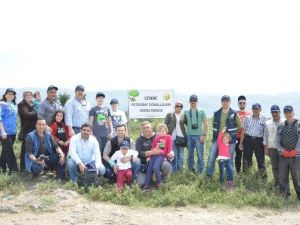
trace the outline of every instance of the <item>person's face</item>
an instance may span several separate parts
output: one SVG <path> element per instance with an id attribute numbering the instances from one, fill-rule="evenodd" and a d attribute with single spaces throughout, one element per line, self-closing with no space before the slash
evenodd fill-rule
<path id="1" fill-rule="evenodd" d="M 227 109 L 231 106 L 230 105 L 231 101 L 225 100 L 223 101 L 221 101 L 222 108 Z"/>
<path id="2" fill-rule="evenodd" d="M 246 106 L 246 101 L 245 100 L 241 100 L 238 102 L 238 106 L 240 110 L 245 110 Z"/>
<path id="3" fill-rule="evenodd" d="M 165 136 L 167 133 L 165 129 L 163 128 L 162 128 L 158 130 L 158 135 L 163 136 Z"/>
<path id="4" fill-rule="evenodd" d="M 252 109 L 253 116 L 259 117 L 258 116 L 260 115 L 261 109 Z"/>
<path id="5" fill-rule="evenodd" d="M 111 103 L 111 108 L 113 111 L 117 111 L 118 107 L 118 104 L 114 104 L 116 103 L 112 104 Z"/>
<path id="6" fill-rule="evenodd" d="M 151 124 L 144 124 L 142 127 L 142 132 L 144 136 L 151 136 L 153 132 Z"/>
<path id="7" fill-rule="evenodd" d="M 89 127 L 83 127 L 81 130 L 81 137 L 84 139 L 88 139 L 91 133 L 91 128 Z"/>
<path id="8" fill-rule="evenodd" d="M 54 89 L 52 89 L 47 92 L 48 99 L 51 99 L 49 100 L 54 101 L 56 99 L 57 95 L 57 91 Z"/>
<path id="9" fill-rule="evenodd" d="M 41 95 L 40 94 L 36 94 L 36 99 L 39 101 L 41 101 Z"/>
<path id="10" fill-rule="evenodd" d="M 47 126 L 46 121 L 44 120 L 37 120 L 36 127 L 36 129 L 38 133 L 42 133 L 46 130 Z"/>
<path id="11" fill-rule="evenodd" d="M 128 151 L 129 150 L 125 147 L 123 147 L 120 149 L 123 155 L 127 155 L 126 154 Z"/>
<path id="12" fill-rule="evenodd" d="M 178 105 L 175 106 L 175 112 L 179 114 L 179 112 L 180 114 L 183 108 L 183 106 L 178 104 Z"/>
<path id="13" fill-rule="evenodd" d="M 126 130 L 124 126 L 120 126 L 122 127 L 117 127 L 116 132 L 117 132 L 117 136 L 120 138 L 124 138 L 126 134 Z"/>
<path id="14" fill-rule="evenodd" d="M 62 121 L 63 117 L 63 113 L 57 113 L 55 118 L 56 122 L 60 123 Z"/>
<path id="15" fill-rule="evenodd" d="M 96 101 L 98 105 L 103 105 L 104 103 L 105 98 L 102 96 L 100 96 L 96 98 Z"/>
<path id="16" fill-rule="evenodd" d="M 81 90 L 77 90 L 76 92 L 75 90 L 75 97 L 78 99 L 82 100 L 84 98 L 85 94 L 85 92 Z"/>
<path id="17" fill-rule="evenodd" d="M 32 94 L 28 92 L 28 93 L 25 94 L 25 96 L 24 100 L 27 102 L 32 102 L 33 98 L 33 95 Z"/>
<path id="18" fill-rule="evenodd" d="M 197 107 L 197 105 L 198 101 L 196 100 L 190 100 L 189 104 L 190 102 L 190 107 L 193 108 Z"/>
<path id="19" fill-rule="evenodd" d="M 271 112 L 272 117 L 274 120 L 278 120 L 280 117 L 280 112 L 279 111 L 277 112 Z"/>
<path id="20" fill-rule="evenodd" d="M 291 112 L 286 112 L 284 113 L 286 120 L 290 121 L 294 119 L 294 112 L 293 111 Z"/>
<path id="21" fill-rule="evenodd" d="M 15 94 L 13 92 L 9 92 L 5 94 L 6 99 L 9 103 L 10 102 L 15 98 Z"/>
<path id="22" fill-rule="evenodd" d="M 223 142 L 224 144 L 228 144 L 230 140 L 228 136 L 225 135 L 223 138 Z"/>

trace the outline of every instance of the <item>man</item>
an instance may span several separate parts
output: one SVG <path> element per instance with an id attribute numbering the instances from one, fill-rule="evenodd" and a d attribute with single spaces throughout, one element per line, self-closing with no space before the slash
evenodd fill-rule
<path id="1" fill-rule="evenodd" d="M 271 112 L 272 118 L 266 121 L 266 125 L 264 133 L 264 142 L 263 140 L 265 154 L 269 156 L 271 161 L 272 171 L 274 179 L 274 187 L 279 187 L 279 154 L 276 145 L 276 134 L 278 126 L 283 122 L 284 122 L 284 119 L 280 117 L 280 109 L 278 105 L 272 105 L 271 108 Z"/>
<path id="2" fill-rule="evenodd" d="M 234 157 L 236 140 L 238 131 L 241 127 L 240 120 L 238 116 L 236 111 L 235 111 L 230 108 L 231 100 L 227 94 L 221 97 L 221 107 L 218 111 L 214 112 L 214 115 L 212 120 L 213 132 L 213 136 L 212 143 L 209 154 L 206 172 L 207 177 L 212 177 L 214 172 L 215 161 L 218 155 L 218 151 L 217 138 L 220 132 L 226 127 L 226 132 L 230 133 L 231 138 L 230 145 L 230 154 L 231 158 L 230 160 L 230 164 L 232 168 L 232 171 L 234 171 Z"/>
<path id="3" fill-rule="evenodd" d="M 155 134 L 153 131 L 151 123 L 148 121 L 144 121 L 141 126 L 142 130 L 142 133 L 136 142 L 136 149 L 139 153 L 139 157 L 141 162 L 141 168 L 139 174 L 138 172 L 137 180 L 138 184 L 142 185 L 145 183 L 147 167 L 147 158 L 153 155 L 156 155 L 161 154 L 161 150 L 152 149 L 152 143 L 155 136 Z M 161 169 L 162 181 L 166 182 L 171 172 L 171 163 L 167 160 L 162 163 Z M 174 153 L 172 150 L 172 152 L 168 154 L 168 158 L 172 158 L 174 157 Z"/>
<path id="4" fill-rule="evenodd" d="M 240 119 L 240 123 L 243 124 L 244 119 L 248 116 L 251 115 L 251 112 L 246 111 L 246 105 L 247 105 L 245 96 L 242 95 L 238 97 L 238 105 L 239 109 L 237 112 L 238 115 Z M 236 172 L 239 173 L 241 169 L 242 163 L 243 151 L 239 150 L 241 131 L 242 133 L 242 129 L 240 129 L 237 134 L 237 142 L 235 148 L 235 154 L 236 152 L 235 161 Z"/>
<path id="5" fill-rule="evenodd" d="M 70 135 L 70 136 L 74 136 L 76 134 L 80 133 L 80 129 L 82 125 L 82 124 L 90 122 L 89 121 L 89 119 L 90 103 L 86 100 L 85 95 L 85 90 L 84 86 L 78 84 L 75 88 L 75 94 L 74 98 L 68 100 L 65 105 L 65 122 L 68 127 Z"/>
<path id="6" fill-rule="evenodd" d="M 205 112 L 201 109 L 197 110 L 198 99 L 197 95 L 192 94 L 189 99 L 190 106 L 190 110 L 184 112 L 184 122 L 187 128 L 187 139 L 188 157 L 187 161 L 189 170 L 193 172 L 197 172 L 199 174 L 203 173 L 204 165 L 204 144 L 208 129 L 208 121 Z M 197 163 L 197 171 L 195 171 L 194 166 L 194 151 L 196 147 L 198 160 Z"/>
<path id="7" fill-rule="evenodd" d="M 261 114 L 261 106 L 258 102 L 252 105 L 252 116 L 246 117 L 242 126 L 243 128 L 241 135 L 239 148 L 243 151 L 243 171 L 248 171 L 252 166 L 252 161 L 253 151 L 255 154 L 258 167 L 259 172 L 264 178 L 268 175 L 266 173 L 265 160 L 263 142 L 264 132 L 266 124 L 265 119 Z"/>
<path id="8" fill-rule="evenodd" d="M 36 124 L 36 129 L 28 134 L 25 140 L 25 167 L 28 172 L 33 174 L 33 178 L 38 177 L 41 172 L 46 168 L 55 167 L 57 173 L 56 177 L 60 179 L 64 179 L 65 177 L 64 162 L 65 164 L 65 156 L 64 154 L 56 142 L 51 134 L 47 129 L 47 125 L 44 118 L 38 118 Z"/>
<path id="9" fill-rule="evenodd" d="M 63 110 L 63 108 L 57 101 L 57 92 L 58 88 L 56 86 L 50 85 L 47 89 L 47 98 L 41 102 L 38 108 L 38 117 L 43 118 L 45 118 L 47 125 L 50 126 L 54 113 L 58 110 Z"/>
<path id="10" fill-rule="evenodd" d="M 117 133 L 117 136 L 109 140 L 106 144 L 103 154 L 103 159 L 105 160 L 106 164 L 105 164 L 107 168 L 113 172 L 113 168 L 111 167 L 116 163 L 110 160 L 112 156 L 116 151 L 120 150 L 120 147 L 123 142 L 123 141 L 127 141 L 129 144 L 129 149 L 135 149 L 135 145 L 134 141 L 130 138 L 126 136 L 127 130 L 126 131 L 126 126 L 127 125 L 123 124 L 121 125 L 117 125 L 116 129 Z M 133 181 L 135 181 L 137 177 L 137 174 L 140 169 L 140 161 L 141 160 L 137 159 L 132 163 L 132 171 Z"/>
<path id="11" fill-rule="evenodd" d="M 92 131 L 92 126 L 88 123 L 84 123 L 81 127 L 79 135 L 78 133 L 70 139 L 70 144 L 67 163 L 67 167 L 70 177 L 72 181 L 78 181 L 78 169 L 82 173 L 84 173 L 86 168 L 86 164 L 95 164 L 96 170 L 98 174 L 103 175 L 105 172 L 105 168 L 102 163 L 100 153 L 99 144 L 95 137 L 91 135 Z"/>
<path id="12" fill-rule="evenodd" d="M 93 126 L 93 133 L 96 137 L 98 141 L 100 146 L 101 154 L 102 156 L 106 144 L 108 140 L 112 137 L 113 131 L 111 116 L 111 114 L 109 108 L 104 106 L 105 96 L 105 94 L 99 91 L 96 95 L 96 103 L 97 105 L 90 110 L 89 114 L 89 118 L 90 122 Z"/>
<path id="13" fill-rule="evenodd" d="M 292 105 L 286 105 L 284 108 L 284 113 L 286 121 L 280 124 L 277 129 L 276 141 L 276 145 L 279 153 L 279 176 L 280 190 L 284 192 L 287 198 L 291 195 L 289 189 L 289 171 L 291 174 L 292 178 L 297 197 L 300 202 L 300 125 L 298 120 L 294 118 L 294 111 Z"/>
<path id="14" fill-rule="evenodd" d="M 117 135 L 116 130 L 117 125 L 123 125 L 123 124 L 127 126 L 127 118 L 124 111 L 120 110 L 119 107 L 119 103 L 117 99 L 113 98 L 110 102 L 111 108 L 111 116 L 113 128 L 113 132 L 112 137 L 116 136 Z"/>

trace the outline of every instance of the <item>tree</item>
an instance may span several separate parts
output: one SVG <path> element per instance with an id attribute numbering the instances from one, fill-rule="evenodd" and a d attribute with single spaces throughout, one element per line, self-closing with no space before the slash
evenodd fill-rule
<path id="1" fill-rule="evenodd" d="M 68 100 L 69 100 L 71 96 L 68 94 L 64 92 L 64 93 L 59 94 L 58 99 L 61 105 L 64 106 Z"/>

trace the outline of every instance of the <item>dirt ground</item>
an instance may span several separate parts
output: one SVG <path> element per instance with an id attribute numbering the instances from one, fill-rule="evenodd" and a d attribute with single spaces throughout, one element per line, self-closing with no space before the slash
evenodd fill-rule
<path id="1" fill-rule="evenodd" d="M 30 191 L 25 192 L 17 196 L 6 196 L 0 192 L 0 225 L 32 225 L 37 224 L 42 225 L 47 224 L 51 225 L 62 224 L 86 224 L 91 225 L 102 224 L 106 225 L 113 224 L 140 225 L 157 224 L 172 225 L 193 224 L 197 225 L 202 224 L 268 224 L 300 224 L 300 211 L 291 209 L 278 211 L 274 210 L 256 209 L 252 208 L 246 209 L 231 209 L 224 206 L 211 206 L 207 208 L 194 207 L 174 208 L 169 207 L 165 208 L 137 208 L 115 205 L 110 203 L 92 202 L 86 199 L 75 192 L 61 189 L 57 189 L 47 194 L 37 194 Z"/>

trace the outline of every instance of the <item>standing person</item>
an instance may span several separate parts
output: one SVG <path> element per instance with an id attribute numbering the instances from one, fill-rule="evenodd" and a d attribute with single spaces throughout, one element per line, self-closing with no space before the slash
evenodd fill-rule
<path id="1" fill-rule="evenodd" d="M 0 168 L 2 172 L 6 172 L 8 165 L 9 173 L 18 172 L 18 169 L 13 147 L 15 141 L 17 130 L 17 118 L 16 95 L 16 91 L 12 88 L 7 88 L 0 102 L 0 139 L 2 146 L 2 150 L 0 158 Z"/>
<path id="2" fill-rule="evenodd" d="M 20 128 L 20 132 L 18 138 L 22 142 L 21 146 L 20 161 L 20 172 L 23 172 L 25 169 L 25 138 L 28 133 L 32 132 L 35 128 L 36 123 L 37 119 L 37 111 L 34 110 L 34 106 L 32 101 L 33 97 L 33 95 L 31 91 L 25 91 L 23 94 L 23 99 L 18 105 L 18 113 L 20 117 L 21 126 Z"/>
<path id="3" fill-rule="evenodd" d="M 148 121 L 144 121 L 141 126 L 142 132 L 139 138 L 137 139 L 136 144 L 136 150 L 138 151 L 140 160 L 141 162 L 141 168 L 139 174 L 138 172 L 137 180 L 138 184 L 142 185 L 145 183 L 147 167 L 147 158 L 151 156 L 157 155 L 161 153 L 160 149 L 152 149 L 152 147 L 153 141 L 156 135 L 153 131 L 152 124 Z M 164 160 L 160 168 L 162 182 L 166 182 L 171 172 L 171 164 L 168 160 Z M 166 156 L 169 158 L 173 158 L 174 156 L 174 152 L 172 151 Z"/>
<path id="4" fill-rule="evenodd" d="M 41 99 L 41 95 L 39 91 L 36 91 L 35 93 L 34 91 L 33 98 L 34 96 L 33 105 L 35 111 L 38 112 L 39 106 L 41 102 L 42 98 Z"/>
<path id="5" fill-rule="evenodd" d="M 111 159 L 114 163 L 115 161 L 117 162 L 112 165 L 114 170 L 114 171 L 117 176 L 117 186 L 119 193 L 123 188 L 125 183 L 130 186 L 132 182 L 132 171 L 131 166 L 132 168 L 132 164 L 136 159 L 137 161 L 138 152 L 135 150 L 129 149 L 129 145 L 130 145 L 128 141 L 123 141 L 120 145 L 120 150 L 116 151 L 112 156 Z"/>
<path id="6" fill-rule="evenodd" d="M 188 156 L 187 161 L 189 170 L 193 172 L 197 172 L 198 174 L 202 174 L 204 167 L 204 145 L 208 129 L 208 121 L 205 112 L 201 109 L 197 110 L 198 99 L 197 95 L 192 94 L 189 99 L 190 106 L 190 110 L 184 112 L 184 122 L 187 127 L 187 140 Z M 196 147 L 198 160 L 197 163 L 197 171 L 194 168 L 194 151 Z"/>
<path id="7" fill-rule="evenodd" d="M 214 112 L 214 115 L 212 120 L 213 132 L 213 136 L 212 143 L 209 154 L 206 172 L 207 177 L 212 177 L 214 173 L 215 161 L 218 155 L 218 148 L 217 141 L 218 133 L 222 131 L 225 126 L 227 129 L 228 134 L 229 133 L 231 137 L 230 146 L 230 162 L 232 166 L 233 169 L 234 167 L 234 160 L 235 146 L 237 134 L 238 131 L 241 127 L 240 120 L 238 116 L 236 111 L 235 111 L 230 108 L 231 100 L 229 96 L 225 95 L 221 97 L 221 108 L 218 110 Z"/>
<path id="8" fill-rule="evenodd" d="M 63 108 L 57 101 L 57 92 L 58 88 L 56 86 L 50 85 L 47 89 L 47 98 L 40 103 L 38 111 L 38 117 L 43 118 L 45 118 L 47 125 L 50 126 L 51 121 L 55 112 L 58 110 L 63 110 Z"/>
<path id="9" fill-rule="evenodd" d="M 239 109 L 237 112 L 238 115 L 240 119 L 240 123 L 243 124 L 244 119 L 248 116 L 251 115 L 251 112 L 246 111 L 247 102 L 246 101 L 246 97 L 243 95 L 242 95 L 238 97 L 238 105 Z M 238 129 L 237 138 L 237 142 L 235 146 L 235 152 L 236 154 L 235 159 L 235 163 L 236 171 L 238 174 L 241 170 L 242 163 L 243 151 L 239 150 L 241 131 L 242 133 L 242 127 L 239 131 Z"/>
<path id="10" fill-rule="evenodd" d="M 111 108 L 111 116 L 113 128 L 113 132 L 112 137 L 116 136 L 117 135 L 116 131 L 116 127 L 119 125 L 125 125 L 127 131 L 127 118 L 124 111 L 120 110 L 119 107 L 119 103 L 117 99 L 113 98 L 110 102 Z"/>
<path id="11" fill-rule="evenodd" d="M 184 143 L 180 144 L 181 143 L 176 143 L 176 139 L 180 139 L 185 141 L 186 143 L 186 132 L 184 124 L 184 114 L 182 114 L 183 104 L 180 100 L 175 103 L 175 112 L 171 113 L 168 113 L 164 121 L 168 128 L 168 134 L 171 135 L 173 141 L 173 145 L 172 149 L 173 149 L 175 155 L 173 160 L 172 161 L 172 169 L 174 172 L 179 171 L 181 171 L 183 167 L 184 153 L 184 147 L 186 146 Z"/>
<path id="12" fill-rule="evenodd" d="M 85 95 L 85 88 L 81 85 L 77 85 L 75 88 L 75 97 L 70 99 L 66 102 L 64 111 L 65 113 L 65 122 L 68 127 L 70 136 L 72 137 L 76 134 L 80 133 L 80 129 L 82 125 L 82 124 L 90 122 L 89 121 L 89 112 L 91 107 L 89 102 L 86 100 Z"/>
<path id="13" fill-rule="evenodd" d="M 56 177 L 59 179 L 65 179 L 65 171 L 64 167 L 65 159 L 65 155 L 55 141 L 51 134 L 47 129 L 47 125 L 44 118 L 38 118 L 36 124 L 36 129 L 28 134 L 26 137 L 25 150 L 26 148 L 25 157 L 25 165 L 28 172 L 33 174 L 33 178 L 37 178 L 42 171 L 46 168 L 56 167 L 55 168 L 57 172 Z"/>
<path id="14" fill-rule="evenodd" d="M 240 143 L 239 148 L 243 151 L 243 171 L 249 170 L 252 166 L 252 161 L 253 151 L 255 154 L 256 160 L 258 165 L 258 169 L 261 176 L 265 178 L 267 176 L 266 172 L 264 151 L 263 140 L 266 123 L 265 117 L 261 116 L 261 106 L 258 102 L 252 105 L 252 115 L 245 118 L 243 125 L 243 130 L 241 134 Z"/>
<path id="15" fill-rule="evenodd" d="M 219 166 L 220 174 L 220 182 L 223 183 L 224 181 L 224 169 L 226 169 L 227 184 L 226 185 L 228 189 L 232 189 L 234 187 L 233 178 L 233 166 L 231 162 L 230 163 L 231 157 L 230 146 L 231 136 L 230 134 L 226 132 L 226 127 L 224 127 L 220 133 L 219 132 L 217 140 L 218 150 L 218 156 L 217 158 Z"/>
<path id="16" fill-rule="evenodd" d="M 168 160 L 167 159 L 168 154 L 172 151 L 172 139 L 170 135 L 168 135 L 168 129 L 166 125 L 164 124 L 159 124 L 157 128 L 158 132 L 158 134 L 154 139 L 152 145 L 152 150 L 155 150 L 160 151 L 160 154 L 152 155 L 149 159 L 149 163 L 147 169 L 146 180 L 143 186 L 143 189 L 146 190 L 148 189 L 152 180 L 153 174 L 154 173 L 155 174 L 156 182 L 156 188 L 159 189 L 161 184 L 161 176 L 160 169 L 162 164 L 164 160 Z"/>
<path id="17" fill-rule="evenodd" d="M 93 126 L 93 133 L 97 139 L 99 143 L 100 146 L 101 156 L 103 156 L 103 152 L 106 144 L 108 140 L 112 137 L 113 130 L 110 109 L 104 106 L 105 94 L 99 91 L 96 95 L 96 101 L 97 105 L 90 110 L 89 114 L 90 122 Z"/>
<path id="18" fill-rule="evenodd" d="M 64 112 L 61 110 L 57 110 L 54 115 L 50 126 L 51 128 L 51 133 L 57 143 L 60 147 L 66 156 L 68 153 L 70 140 L 70 136 L 68 128 L 65 123 L 64 120 Z"/>
<path id="19" fill-rule="evenodd" d="M 284 108 L 284 114 L 287 121 L 280 123 L 277 129 L 276 138 L 276 144 L 279 154 L 279 176 L 280 190 L 284 192 L 287 198 L 291 195 L 289 188 L 289 173 L 291 173 L 292 178 L 297 197 L 300 202 L 300 131 L 300 125 L 298 120 L 294 118 L 294 111 L 292 105 L 286 105 Z"/>
<path id="20" fill-rule="evenodd" d="M 265 154 L 269 156 L 271 161 L 272 171 L 274 179 L 274 187 L 279 188 L 279 155 L 276 144 L 276 136 L 278 125 L 284 122 L 284 119 L 280 117 L 280 109 L 278 105 L 272 105 L 271 108 L 271 112 L 272 118 L 266 121 L 266 125 L 264 133 L 264 142 L 263 140 Z"/>

